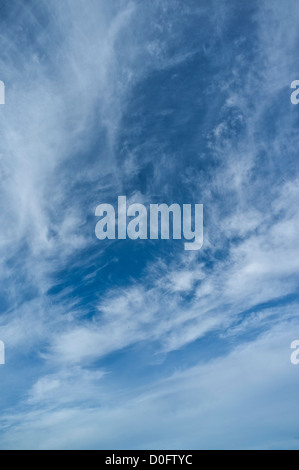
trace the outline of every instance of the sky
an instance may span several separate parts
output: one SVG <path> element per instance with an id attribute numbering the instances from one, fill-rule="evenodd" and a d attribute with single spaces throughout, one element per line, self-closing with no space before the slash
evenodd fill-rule
<path id="1" fill-rule="evenodd" d="M 229 0 L 150 0 L 0 0 L 0 79 L 5 83 L 6 103 L 0 107 L 0 340 L 5 343 L 6 363 L 0 367 L 0 449 L 171 449 L 299 449 L 299 368 L 290 363 L 292 341 L 299 340 L 299 251 L 298 242 L 299 220 L 299 108 L 291 103 L 291 82 L 298 80 L 299 8 L 297 0 Z M 95 235 L 97 205 L 107 203 L 116 206 L 118 196 L 126 196 L 129 203 L 204 204 L 204 245 L 200 251 L 186 252 L 182 240 L 98 240 Z"/>

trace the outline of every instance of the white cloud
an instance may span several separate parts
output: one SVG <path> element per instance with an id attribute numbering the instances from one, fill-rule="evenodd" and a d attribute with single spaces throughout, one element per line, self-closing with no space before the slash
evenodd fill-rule
<path id="1" fill-rule="evenodd" d="M 290 363 L 290 345 L 299 323 L 295 320 L 291 323 L 281 324 L 256 341 L 236 347 L 229 355 L 185 370 L 178 370 L 173 376 L 151 385 L 150 389 L 126 391 L 116 402 L 114 396 L 100 392 L 102 405 L 98 405 L 99 393 L 97 387 L 89 389 L 93 375 L 82 371 L 66 377 L 66 384 L 58 392 L 58 383 L 61 387 L 61 377 L 44 377 L 33 388 L 32 394 L 35 404 L 40 406 L 33 410 L 24 411 L 12 416 L 8 414 L 2 417 L 2 448 L 19 449 L 57 449 L 84 448 L 111 449 L 129 449 L 134 441 L 134 449 L 217 449 L 221 448 L 248 449 L 296 448 L 298 444 L 296 428 L 298 372 Z M 82 385 L 88 383 L 88 405 L 68 407 L 67 402 L 73 398 L 81 399 Z"/>
<path id="2" fill-rule="evenodd" d="M 262 3 L 254 17 L 258 29 L 256 55 L 249 72 L 244 75 L 245 56 L 238 54 L 226 80 L 217 75 L 208 93 L 220 94 L 226 104 L 205 135 L 216 168 L 188 176 L 191 194 L 196 194 L 206 206 L 207 223 L 204 249 L 198 254 L 161 257 L 146 268 L 140 280 L 132 279 L 123 289 L 111 288 L 99 297 L 97 314 L 86 316 L 78 299 L 62 300 L 64 294 L 72 292 L 72 286 L 64 286 L 58 307 L 47 292 L 62 280 L 53 279 L 53 274 L 68 267 L 68 260 L 92 243 L 93 234 L 85 227 L 89 210 L 92 215 L 95 195 L 88 192 L 89 186 L 94 183 L 94 192 L 111 197 L 142 170 L 150 157 L 139 158 L 133 148 L 119 170 L 114 152 L 121 119 L 132 86 L 150 70 L 166 70 L 195 56 L 196 51 L 169 52 L 177 38 L 176 23 L 181 17 L 181 5 L 173 1 L 170 7 L 175 19 L 168 17 L 153 27 L 167 34 L 167 39 L 147 40 L 143 26 L 148 20 L 145 11 L 141 20 L 138 2 L 120 2 L 116 8 L 110 2 L 90 0 L 88 9 L 83 1 L 49 2 L 51 35 L 25 7 L 19 21 L 35 25 L 38 42 L 48 53 L 47 61 L 37 50 L 21 48 L 7 35 L 9 53 L 0 62 L 0 67 L 7 80 L 7 103 L 2 114 L 0 130 L 2 146 L 0 157 L 1 190 L 0 278 L 9 306 L 0 321 L 0 336 L 15 355 L 36 351 L 46 370 L 31 389 L 27 403 L 31 410 L 5 416 L 3 447 L 19 448 L 110 447 L 128 447 L 133 439 L 137 447 L 227 447 L 296 446 L 296 427 L 291 418 L 296 407 L 295 392 L 289 396 L 280 384 L 297 385 L 295 370 L 288 367 L 288 344 L 298 325 L 294 319 L 296 307 L 261 310 L 258 305 L 283 298 L 298 291 L 298 182 L 293 171 L 282 168 L 297 151 L 297 137 L 289 134 L 297 120 L 294 114 L 285 114 L 272 137 L 262 128 L 278 96 L 291 81 L 298 34 L 296 4 L 290 25 L 288 11 L 277 1 Z M 105 378 L 104 372 L 86 368 L 109 354 L 140 342 L 155 343 L 158 354 L 180 349 L 212 332 L 222 332 L 225 338 L 234 338 L 274 324 L 276 328 L 252 344 L 242 345 L 229 355 L 162 381 L 146 392 L 131 393 L 131 398 L 109 401 L 111 393 L 102 389 Z M 153 170 L 159 187 L 168 182 L 170 169 L 175 172 L 175 155 L 170 157 L 158 148 L 152 158 L 161 157 L 161 165 Z M 227 20 L 227 9 L 223 7 L 213 19 L 218 36 Z M 150 189 L 145 195 L 137 191 L 130 197 L 132 202 L 149 203 Z M 82 287 L 110 262 L 106 260 L 83 278 Z M 206 57 L 210 57 L 218 40 L 214 37 L 211 45 L 202 45 Z M 274 409 L 284 417 L 279 423 L 273 415 Z M 251 309 L 258 310 L 244 319 L 244 312 Z M 79 268 L 84 263 L 78 255 L 75 262 Z M 80 181 L 88 188 L 76 191 Z M 144 9 L 158 7 L 156 1 Z M 91 404 L 80 407 L 84 399 Z M 132 424 L 128 435 L 128 421 Z"/>

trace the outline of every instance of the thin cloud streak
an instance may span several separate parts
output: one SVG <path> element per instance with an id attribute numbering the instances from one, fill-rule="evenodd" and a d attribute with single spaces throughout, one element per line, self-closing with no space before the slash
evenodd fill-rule
<path id="1" fill-rule="evenodd" d="M 243 5 L 212 2 L 152 2 L 126 1 L 70 0 L 63 2 L 51 1 L 12 7 L 18 13 L 13 35 L 8 22 L 0 36 L 3 52 L 0 68 L 7 86 L 7 102 L 0 118 L 1 229 L 0 240 L 0 337 L 7 345 L 8 366 L 0 372 L 20 393 L 10 401 L 7 390 L 3 391 L 2 448 L 256 448 L 298 447 L 295 417 L 297 376 L 289 361 L 289 346 L 298 330 L 298 158 L 297 110 L 289 103 L 289 85 L 295 76 L 299 13 L 296 1 L 288 0 L 288 9 L 275 0 Z M 96 241 L 94 210 L 99 203 L 109 203 L 125 192 L 130 203 L 175 202 L 172 197 L 205 205 L 205 242 L 201 253 L 186 254 L 178 245 L 103 243 Z M 134 354 L 138 351 L 153 351 L 143 364 L 145 386 L 138 385 Z M 117 366 L 120 356 L 130 371 L 131 386 L 122 382 Z M 14 377 L 14 365 L 23 360 L 27 378 Z M 160 380 L 151 379 L 149 363 L 154 356 Z M 242 27 L 236 29 L 242 8 L 248 9 L 248 16 L 242 14 Z"/>

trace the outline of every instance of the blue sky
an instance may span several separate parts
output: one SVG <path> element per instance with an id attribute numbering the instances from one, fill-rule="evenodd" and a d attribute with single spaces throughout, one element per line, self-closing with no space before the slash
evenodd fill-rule
<path id="1" fill-rule="evenodd" d="M 299 449 L 298 368 L 290 363 L 290 342 L 299 339 L 298 292 L 299 169 L 298 164 L 299 108 L 290 103 L 290 84 L 299 78 L 298 62 L 299 30 L 299 8 L 297 0 L 237 1 L 111 0 L 0 0 L 0 78 L 6 85 L 6 105 L 0 107 L 0 259 L 0 338 L 6 345 L 6 366 L 0 366 L 0 449 Z M 185 253 L 182 241 L 101 241 L 95 239 L 95 208 L 102 203 L 116 204 L 119 195 L 126 195 L 130 202 L 205 205 L 205 241 L 202 251 Z"/>

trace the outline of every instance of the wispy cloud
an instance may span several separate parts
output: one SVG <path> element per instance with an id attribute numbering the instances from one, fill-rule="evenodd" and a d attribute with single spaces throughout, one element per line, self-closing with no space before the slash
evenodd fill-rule
<path id="1" fill-rule="evenodd" d="M 296 426 L 296 392 L 297 376 L 285 351 L 291 337 L 290 328 L 299 327 L 296 319 L 291 325 L 284 324 L 271 331 L 253 343 L 243 344 L 226 356 L 186 370 L 177 372 L 168 378 L 153 384 L 146 390 L 123 390 L 121 395 L 102 398 L 99 386 L 94 390 L 92 384 L 99 379 L 99 375 L 82 371 L 80 375 L 81 387 L 71 385 L 76 372 L 66 372 L 64 379 L 60 375 L 41 379 L 34 387 L 30 395 L 30 402 L 42 406 L 28 412 L 2 417 L 2 423 L 13 424 L 12 432 L 8 427 L 2 437 L 5 448 L 31 448 L 34 441 L 36 449 L 84 448 L 127 449 L 134 443 L 134 448 L 150 449 L 177 448 L 253 448 L 296 448 L 298 444 Z M 87 384 L 86 405 L 67 406 L 71 396 L 80 402 L 83 398 L 81 391 Z M 64 393 L 57 393 L 59 388 Z"/>
<path id="2" fill-rule="evenodd" d="M 287 0 L 287 6 L 275 0 L 245 4 L 218 2 L 158 2 L 83 0 L 53 1 L 22 5 L 13 1 L 1 21 L 0 45 L 4 52 L 0 61 L 1 78 L 6 82 L 6 105 L 0 109 L 0 210 L 0 339 L 6 342 L 8 363 L 0 372 L 9 385 L 20 381 L 18 396 L 9 400 L 6 388 L 3 393 L 3 448 L 100 448 L 281 447 L 298 447 L 295 418 L 295 394 L 288 395 L 282 383 L 292 390 L 298 382 L 289 363 L 289 345 L 296 335 L 298 298 L 298 131 L 297 108 L 290 105 L 290 82 L 296 78 L 299 10 L 296 1 Z M 100 243 L 96 240 L 94 210 L 99 203 L 115 202 L 119 194 L 126 194 L 130 202 L 193 202 L 205 204 L 205 243 L 200 253 L 183 253 L 178 244 L 131 242 Z M 134 367 L 139 351 L 145 376 L 142 386 Z M 118 376 L 119 363 L 125 370 L 132 369 L 130 386 Z M 13 376 L 21 360 L 29 378 Z M 121 436 L 129 421 L 132 427 L 126 439 Z M 150 374 L 156 360 L 155 379 Z"/>

